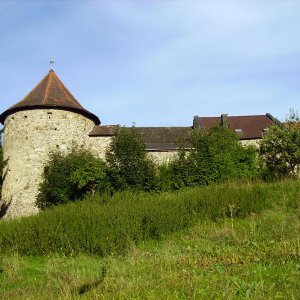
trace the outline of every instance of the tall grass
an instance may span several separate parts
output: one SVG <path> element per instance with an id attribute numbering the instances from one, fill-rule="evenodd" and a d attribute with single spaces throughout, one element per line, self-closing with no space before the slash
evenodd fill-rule
<path id="1" fill-rule="evenodd" d="M 67 255 L 75 255 L 82 253 L 98 255 L 102 256 L 113 253 L 121 254 L 126 252 L 130 246 L 144 240 L 153 239 L 158 239 L 167 234 L 184 228 L 204 219 L 217 220 L 225 217 L 242 218 L 252 213 L 257 213 L 267 208 L 284 203 L 288 207 L 294 208 L 299 206 L 299 194 L 300 182 L 300 180 L 277 183 L 265 183 L 247 184 L 231 183 L 184 190 L 177 193 L 166 193 L 158 194 L 123 192 L 115 194 L 112 198 L 97 196 L 44 211 L 37 215 L 10 221 L 1 221 L 0 226 L 0 253 L 16 252 L 22 255 L 41 255 L 53 253 L 59 253 Z"/>

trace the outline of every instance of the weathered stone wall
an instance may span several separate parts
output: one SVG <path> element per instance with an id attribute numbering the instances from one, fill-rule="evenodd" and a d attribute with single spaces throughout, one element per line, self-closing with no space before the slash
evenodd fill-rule
<path id="1" fill-rule="evenodd" d="M 257 148 L 259 148 L 260 143 L 261 139 L 253 139 L 251 140 L 240 140 L 241 145 L 244 146 L 253 146 Z"/>
<path id="2" fill-rule="evenodd" d="M 96 156 L 104 160 L 105 160 L 105 155 L 111 141 L 111 137 L 107 136 L 105 137 L 89 137 L 88 141 L 87 142 L 87 148 Z M 168 163 L 174 159 L 178 152 L 177 150 L 172 150 L 168 151 L 148 151 L 147 153 L 148 155 L 155 163 L 160 164 Z"/>
<path id="3" fill-rule="evenodd" d="M 95 156 L 105 160 L 105 155 L 111 141 L 111 137 L 109 136 L 106 136 L 102 137 L 89 137 L 87 141 L 87 147 Z"/>
<path id="4" fill-rule="evenodd" d="M 166 164 L 170 162 L 175 158 L 178 153 L 179 152 L 175 150 L 173 151 L 150 151 L 148 152 L 148 156 L 152 159 L 153 159 L 154 162 L 159 165 Z"/>
<path id="5" fill-rule="evenodd" d="M 87 147 L 88 134 L 94 126 L 94 122 L 79 114 L 63 110 L 50 109 L 22 111 L 17 112 L 7 117 L 4 126 L 4 139 L 3 143 L 4 159 L 8 161 L 4 171 L 5 175 L 2 191 L 2 201 L 11 203 L 5 218 L 34 214 L 39 210 L 34 206 L 44 166 L 47 161 L 48 157 L 50 151 L 55 150 L 67 151 L 71 149 L 73 145 L 83 147 Z"/>

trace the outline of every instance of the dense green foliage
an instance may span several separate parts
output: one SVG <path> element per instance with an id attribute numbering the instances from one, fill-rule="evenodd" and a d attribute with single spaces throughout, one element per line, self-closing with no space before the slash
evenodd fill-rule
<path id="1" fill-rule="evenodd" d="M 191 181 L 200 184 L 207 184 L 211 182 L 219 181 L 229 179 L 234 179 L 248 177 L 255 175 L 257 170 L 255 154 L 255 149 L 248 147 L 244 147 L 239 143 L 237 135 L 227 128 L 221 125 L 218 125 L 207 131 L 199 130 L 195 130 L 192 137 L 193 147 L 190 154 L 187 158 L 188 162 L 191 167 Z"/>
<path id="2" fill-rule="evenodd" d="M 68 154 L 63 154 L 59 152 L 55 152 L 51 154 L 47 166 L 44 168 L 43 181 L 40 187 L 36 203 L 38 207 L 43 209 L 53 205 L 62 204 L 81 198 L 88 193 L 94 193 L 96 190 L 103 191 L 109 188 L 109 180 L 106 171 L 105 163 L 99 159 L 94 157 L 89 151 L 74 149 Z"/>
<path id="3" fill-rule="evenodd" d="M 257 158 L 257 150 L 253 147 L 244 147 L 239 143 L 237 135 L 224 126 L 217 125 L 209 130 L 194 130 L 192 134 L 192 149 L 188 152 L 183 149 L 180 150 L 177 158 L 169 166 L 169 170 L 162 168 L 163 177 L 167 178 L 173 188 L 176 189 L 186 186 L 206 185 L 213 182 L 220 181 L 238 179 L 252 179 L 259 176 Z"/>
<path id="4" fill-rule="evenodd" d="M 123 190 L 128 189 L 149 191 L 154 189 L 156 185 L 155 170 L 154 163 L 147 157 L 146 146 L 142 139 L 141 135 L 137 131 L 134 126 L 130 128 L 118 127 L 115 131 L 111 142 L 106 154 L 106 157 L 109 168 L 109 173 L 112 185 L 115 190 Z"/>
<path id="5" fill-rule="evenodd" d="M 299 299 L 300 281 L 300 259 L 299 244 L 300 212 L 299 208 L 290 209 L 288 196 L 279 205 L 258 214 L 252 214 L 245 219 L 227 218 L 219 222 L 206 221 L 197 223 L 192 227 L 176 232 L 161 240 L 152 240 L 130 248 L 127 255 L 101 257 L 83 254 L 76 256 L 55 255 L 39 256 L 22 256 L 16 253 L 8 255 L 0 254 L 0 299 L 45 299 L 49 300 L 63 299 L 67 300 L 82 299 L 202 299 L 261 299 Z"/>
<path id="6" fill-rule="evenodd" d="M 274 205 L 280 205 L 284 200 L 288 207 L 295 208 L 299 207 L 299 198 L 298 193 L 300 186 L 300 181 L 287 181 L 282 183 L 262 184 L 230 184 L 212 185 L 205 187 L 193 188 L 175 193 L 152 194 L 148 193 L 127 192 L 117 193 L 111 198 L 104 195 L 99 198 L 96 194 L 93 199 L 69 203 L 63 206 L 58 206 L 42 212 L 38 215 L 0 223 L 0 254 L 15 251 L 23 255 L 42 255 L 52 253 L 59 253 L 70 255 L 81 253 L 86 253 L 100 255 L 106 255 L 112 253 L 124 253 L 133 245 L 148 239 L 160 239 L 166 234 L 180 230 L 202 220 L 218 220 L 228 216 L 236 218 L 241 218 L 253 213 L 257 213 Z"/>
<path id="7" fill-rule="evenodd" d="M 300 129 L 297 125 L 299 118 L 293 113 L 290 117 L 285 124 L 275 125 L 269 128 L 267 132 L 262 139 L 260 149 L 260 153 L 266 172 L 269 176 L 278 178 L 298 176 L 297 175 L 299 171 L 300 163 Z"/>
<path id="8" fill-rule="evenodd" d="M 59 152 L 54 152 L 50 155 L 49 160 L 44 169 L 43 177 L 43 181 L 40 186 L 37 201 L 37 206 L 42 209 L 82 198 L 85 194 L 92 194 L 96 192 L 114 192 L 127 189 L 150 191 L 156 189 L 157 185 L 157 180 L 154 163 L 147 157 L 145 145 L 137 131 L 134 127 L 128 128 L 118 127 L 116 131 L 106 155 L 107 159 L 107 164 L 99 159 L 94 157 L 89 151 L 73 148 L 71 152 L 66 154 Z"/>
<path id="9" fill-rule="evenodd" d="M 43 174 L 44 180 L 40 187 L 37 203 L 38 207 L 45 208 L 52 205 L 63 204 L 79 198 L 88 193 L 107 191 L 114 192 L 128 189 L 148 191 L 173 190 L 193 186 L 206 185 L 212 182 L 236 179 L 251 179 L 258 175 L 256 149 L 249 147 L 242 147 L 239 143 L 236 135 L 226 128 L 218 125 L 208 131 L 194 130 L 192 136 L 192 149 L 188 152 L 181 147 L 177 158 L 168 165 L 156 167 L 147 155 L 144 142 L 135 127 L 128 128 L 118 127 L 106 154 L 107 165 L 95 158 L 87 151 L 73 149 L 70 154 L 52 153 Z"/>

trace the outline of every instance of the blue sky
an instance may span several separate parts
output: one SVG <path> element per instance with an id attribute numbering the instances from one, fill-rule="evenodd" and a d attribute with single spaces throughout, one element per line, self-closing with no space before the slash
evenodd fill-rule
<path id="1" fill-rule="evenodd" d="M 172 0 L 150 1 L 74 1 L 6 1 L 0 0 L 0 104 L 1 112 L 23 98 L 48 72 L 50 59 L 55 59 L 54 71 L 84 107 L 97 115 L 104 124 L 131 125 L 133 121 L 138 126 L 191 126 L 194 115 L 205 116 L 215 116 L 225 113 L 232 115 L 245 115 L 270 113 L 281 120 L 285 118 L 291 107 L 299 111 L 300 93 L 300 1 L 276 0 L 254 1 L 239 0 L 181 1 Z"/>

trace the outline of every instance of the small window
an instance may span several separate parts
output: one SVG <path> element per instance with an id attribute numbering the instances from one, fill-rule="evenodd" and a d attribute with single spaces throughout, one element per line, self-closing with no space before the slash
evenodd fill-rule
<path id="1" fill-rule="evenodd" d="M 263 128 L 262 131 L 262 135 L 267 135 L 269 132 L 269 128 Z"/>
<path id="2" fill-rule="evenodd" d="M 243 132 L 243 130 L 239 128 L 237 129 L 235 129 L 235 133 L 240 134 L 244 133 Z"/>

